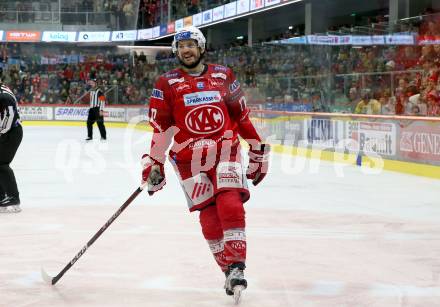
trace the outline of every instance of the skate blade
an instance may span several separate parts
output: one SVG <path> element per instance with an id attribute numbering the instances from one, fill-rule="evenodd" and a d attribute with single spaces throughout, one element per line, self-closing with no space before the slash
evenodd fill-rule
<path id="1" fill-rule="evenodd" d="M 233 290 L 234 294 L 233 293 L 234 301 L 235 305 L 238 305 L 240 303 L 241 299 L 242 292 L 245 288 L 245 287 L 241 285 L 236 285 Z"/>
<path id="2" fill-rule="evenodd" d="M 14 206 L 0 207 L 0 213 L 17 213 L 21 212 L 21 209 L 19 205 L 12 205 Z"/>

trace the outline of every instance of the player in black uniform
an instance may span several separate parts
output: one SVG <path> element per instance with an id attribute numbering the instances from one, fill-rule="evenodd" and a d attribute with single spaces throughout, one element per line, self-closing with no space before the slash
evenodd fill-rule
<path id="1" fill-rule="evenodd" d="M 22 140 L 23 133 L 18 110 L 16 97 L 8 87 L 0 83 L 0 213 L 12 213 L 21 211 L 19 194 L 14 173 L 10 166 L 13 159 Z"/>

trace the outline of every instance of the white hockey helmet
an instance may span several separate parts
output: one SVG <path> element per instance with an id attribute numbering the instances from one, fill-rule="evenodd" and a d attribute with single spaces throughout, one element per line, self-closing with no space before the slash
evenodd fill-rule
<path id="1" fill-rule="evenodd" d="M 187 26 L 177 31 L 174 37 L 172 44 L 172 49 L 173 53 L 177 53 L 177 43 L 181 40 L 185 40 L 192 39 L 197 41 L 198 45 L 202 50 L 202 53 L 205 49 L 206 40 L 203 34 L 199 29 L 194 26 Z"/>

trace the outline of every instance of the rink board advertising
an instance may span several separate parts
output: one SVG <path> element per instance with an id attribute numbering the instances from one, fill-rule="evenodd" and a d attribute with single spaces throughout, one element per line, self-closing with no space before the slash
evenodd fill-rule
<path id="1" fill-rule="evenodd" d="M 440 165 L 440 123 L 414 120 L 403 125 L 400 121 L 385 119 L 358 120 L 354 118 L 342 119 L 330 114 L 326 116 L 282 116 L 266 118 L 252 117 L 253 122 L 263 139 L 276 144 L 289 145 L 331 151 L 342 151 L 361 154 L 362 155 L 377 154 L 386 159 Z M 25 121 L 45 120 L 76 121 L 87 121 L 89 107 L 83 106 L 50 106 L 25 105 L 20 107 L 21 118 Z M 105 109 L 105 120 L 111 122 L 130 122 L 137 123 L 148 120 L 148 109 L 144 107 L 123 107 L 113 106 Z"/>
<path id="2" fill-rule="evenodd" d="M 29 105 L 20 106 L 20 116 L 22 120 L 27 121 L 55 120 L 56 121 L 86 121 L 88 116 L 89 107 L 83 106 L 77 106 L 73 107 L 69 106 L 56 106 L 52 107 Z M 147 109 L 140 107 L 106 107 L 104 113 L 104 117 L 106 121 L 113 122 L 128 122 L 133 121 L 138 122 L 147 120 Z"/>

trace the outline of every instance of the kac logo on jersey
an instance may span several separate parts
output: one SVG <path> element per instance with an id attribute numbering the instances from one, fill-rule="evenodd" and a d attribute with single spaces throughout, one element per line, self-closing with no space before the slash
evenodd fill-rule
<path id="1" fill-rule="evenodd" d="M 237 91 L 240 87 L 240 84 L 238 80 L 235 80 L 234 82 L 230 84 L 229 89 L 231 94 L 232 94 Z"/>
<path id="2" fill-rule="evenodd" d="M 204 86 L 204 82 L 197 82 L 196 87 L 199 89 L 204 89 L 205 85 Z"/>
<path id="3" fill-rule="evenodd" d="M 184 102 L 185 106 L 193 106 L 197 105 L 215 103 L 220 102 L 221 98 L 219 91 L 204 91 L 202 92 L 198 92 L 190 94 L 187 94 L 183 95 Z"/>
<path id="4" fill-rule="evenodd" d="M 153 89 L 151 97 L 153 98 L 157 98 L 158 99 L 163 100 L 163 91 L 157 89 Z"/>
<path id="5" fill-rule="evenodd" d="M 214 133 L 222 129 L 224 125 L 225 121 L 224 113 L 220 107 L 212 105 L 203 105 L 193 109 L 187 114 L 185 118 L 185 122 L 187 129 L 193 133 L 198 134 L 209 134 Z"/>

